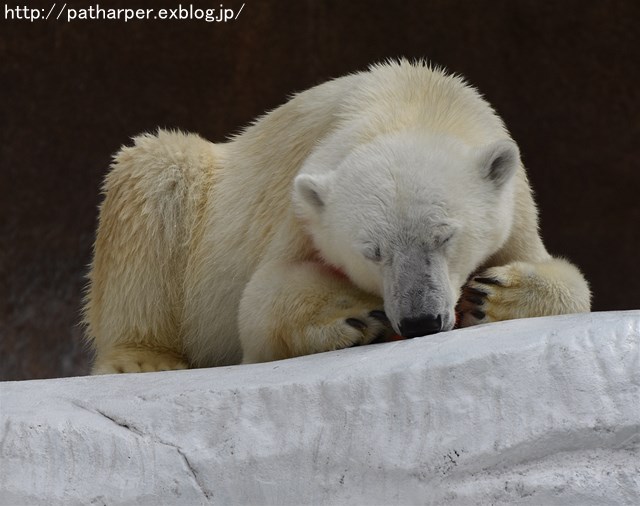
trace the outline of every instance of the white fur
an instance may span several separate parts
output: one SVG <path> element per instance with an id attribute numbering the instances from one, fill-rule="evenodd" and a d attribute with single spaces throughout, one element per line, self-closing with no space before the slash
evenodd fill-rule
<path id="1" fill-rule="evenodd" d="M 477 92 L 460 79 L 423 64 L 403 61 L 374 66 L 368 71 L 331 81 L 302 93 L 260 119 L 227 144 L 212 144 L 194 135 L 163 132 L 139 137 L 117 155 L 112 172 L 107 176 L 85 313 L 89 336 L 97 350 L 95 373 L 165 368 L 230 364 L 255 361 L 270 360 L 369 342 L 390 329 L 369 313 L 384 307 L 396 332 L 402 318 L 426 313 L 442 315 L 445 329 L 453 327 L 454 307 L 469 276 L 488 267 L 497 284 L 472 286 L 488 294 L 482 302 L 461 302 L 467 324 L 506 318 L 589 310 L 589 286 L 573 265 L 550 258 L 538 235 L 536 210 L 518 151 L 499 117 Z M 339 268 L 349 277 L 343 280 L 323 263 Z M 506 300 L 516 299 L 514 310 L 503 307 Z"/>

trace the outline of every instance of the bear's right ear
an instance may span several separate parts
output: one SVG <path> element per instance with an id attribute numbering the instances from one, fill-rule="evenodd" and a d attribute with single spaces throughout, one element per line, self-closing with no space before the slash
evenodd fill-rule
<path id="1" fill-rule="evenodd" d="M 324 208 L 327 191 L 328 181 L 322 176 L 307 174 L 301 174 L 296 177 L 294 181 L 294 189 L 293 196 L 294 202 L 299 211 L 310 211 L 315 214 L 320 213 Z"/>
<path id="2" fill-rule="evenodd" d="M 517 145 L 512 140 L 500 140 L 482 149 L 480 155 L 480 164 L 482 173 L 485 178 L 491 181 L 499 187 L 502 187 L 515 173 L 520 164 L 520 154 Z"/>

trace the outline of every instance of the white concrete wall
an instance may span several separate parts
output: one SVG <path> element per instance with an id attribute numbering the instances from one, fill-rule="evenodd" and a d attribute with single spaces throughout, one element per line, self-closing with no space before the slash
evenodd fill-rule
<path id="1" fill-rule="evenodd" d="M 89 504 L 402 504 L 640 504 L 640 310 L 504 322 L 407 341 L 363 347 L 280 362 L 215 369 L 0 383 L 0 504 L 84 505 Z"/>

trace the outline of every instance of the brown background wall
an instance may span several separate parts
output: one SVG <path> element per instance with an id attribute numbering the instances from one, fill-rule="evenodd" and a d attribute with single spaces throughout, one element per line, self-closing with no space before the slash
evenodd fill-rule
<path id="1" fill-rule="evenodd" d="M 391 1 L 248 0 L 238 20 L 223 25 L 192 21 L 79 22 L 46 21 L 0 21 L 0 276 L 0 379 L 42 378 L 86 373 L 88 361 L 77 324 L 85 271 L 90 258 L 101 181 L 114 151 L 132 135 L 163 125 L 197 132 L 218 142 L 259 114 L 282 103 L 289 94 L 388 57 L 426 57 L 464 75 L 481 90 L 506 121 L 521 148 L 540 205 L 543 235 L 550 251 L 571 258 L 585 271 L 595 293 L 594 310 L 640 308 L 638 281 L 640 159 L 639 52 L 640 1 L 625 0 L 542 2 L 535 0 L 441 0 Z M 99 2 L 102 7 L 176 7 L 180 1 Z M 220 2 L 193 1 L 194 5 L 218 7 Z M 238 9 L 242 2 L 230 0 L 223 5 Z M 71 7 L 88 7 L 86 2 L 68 2 Z M 27 3 L 48 10 L 52 3 Z"/>

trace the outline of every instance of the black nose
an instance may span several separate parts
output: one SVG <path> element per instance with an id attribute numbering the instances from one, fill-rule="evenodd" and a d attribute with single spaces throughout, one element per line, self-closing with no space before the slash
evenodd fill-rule
<path id="1" fill-rule="evenodd" d="M 406 318 L 401 320 L 400 325 L 400 332 L 403 337 L 410 338 L 423 336 L 436 333 L 442 331 L 442 319 L 440 315 L 435 316 L 431 315 L 424 315 L 414 318 Z"/>

